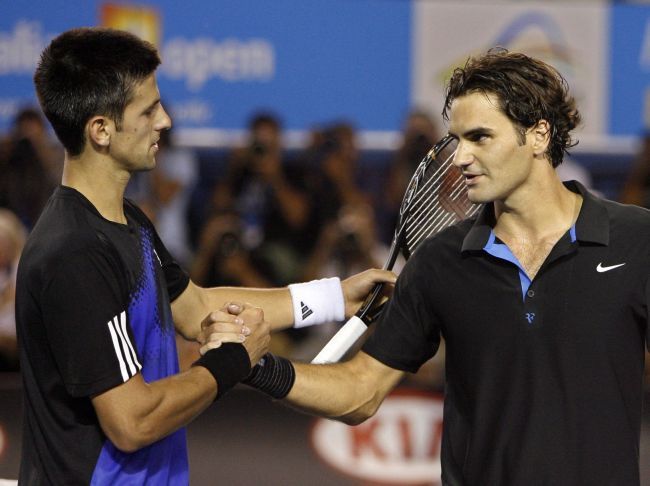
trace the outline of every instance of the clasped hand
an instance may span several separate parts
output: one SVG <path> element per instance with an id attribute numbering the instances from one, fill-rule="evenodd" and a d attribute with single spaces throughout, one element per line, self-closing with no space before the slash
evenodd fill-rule
<path id="1" fill-rule="evenodd" d="M 201 322 L 201 330 L 196 340 L 201 344 L 200 352 L 202 355 L 212 349 L 218 348 L 225 343 L 240 343 L 244 345 L 252 363 L 257 363 L 262 356 L 267 352 L 270 340 L 270 324 L 264 320 L 264 313 L 261 309 L 250 304 L 236 303 L 227 303 L 221 309 L 212 312 Z"/>

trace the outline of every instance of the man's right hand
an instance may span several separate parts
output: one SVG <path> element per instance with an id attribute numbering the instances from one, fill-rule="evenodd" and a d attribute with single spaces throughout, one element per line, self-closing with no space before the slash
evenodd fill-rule
<path id="1" fill-rule="evenodd" d="M 202 346 L 200 351 L 202 355 L 209 350 L 218 347 L 225 342 L 241 342 L 248 353 L 252 365 L 258 362 L 267 351 L 270 341 L 270 324 L 264 320 L 264 314 L 261 308 L 248 304 L 230 303 L 220 310 L 213 312 L 206 317 L 202 323 L 202 329 L 198 339 Z"/>

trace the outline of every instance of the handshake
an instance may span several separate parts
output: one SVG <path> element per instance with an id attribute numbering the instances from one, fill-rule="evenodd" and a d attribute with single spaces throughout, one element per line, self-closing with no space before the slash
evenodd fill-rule
<path id="1" fill-rule="evenodd" d="M 252 365 L 258 363 L 267 352 L 270 341 L 270 324 L 264 320 L 264 314 L 262 310 L 249 304 L 233 303 L 228 303 L 222 309 L 210 313 L 201 323 L 201 330 L 196 340 L 201 344 L 200 352 L 202 356 L 192 365 L 206 367 L 213 376 L 217 384 L 217 400 L 238 383 L 251 376 Z"/>
<path id="2" fill-rule="evenodd" d="M 201 322 L 201 330 L 196 340 L 201 344 L 200 352 L 202 356 L 211 350 L 220 348 L 224 343 L 235 343 L 242 344 L 248 355 L 250 363 L 257 363 L 267 351 L 270 341 L 270 325 L 264 318 L 263 310 L 250 304 L 234 303 L 229 303 L 217 311 L 212 312 Z"/>

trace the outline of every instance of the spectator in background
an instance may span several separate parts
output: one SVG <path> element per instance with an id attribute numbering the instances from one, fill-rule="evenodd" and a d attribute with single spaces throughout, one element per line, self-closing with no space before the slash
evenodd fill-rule
<path id="1" fill-rule="evenodd" d="M 650 208 L 650 133 L 646 133 L 643 138 L 641 146 L 632 164 L 631 170 L 625 183 L 619 199 L 621 203 L 638 205 L 643 207 Z"/>
<path id="2" fill-rule="evenodd" d="M 312 253 L 305 263 L 302 278 L 312 279 L 336 276 L 352 275 L 357 269 L 371 267 L 378 268 L 382 266 L 388 255 L 388 248 L 378 240 L 373 208 L 367 204 L 349 204 L 341 207 L 338 216 L 327 223 L 322 227 Z M 300 338 L 294 340 L 296 345 L 291 354 L 294 359 L 307 360 L 312 359 L 340 327 L 339 323 L 334 322 L 319 326 L 319 329 L 308 329 Z M 393 269 L 399 274 L 399 267 Z"/>
<path id="3" fill-rule="evenodd" d="M 63 165 L 63 149 L 50 138 L 43 118 L 39 111 L 31 108 L 25 108 L 19 112 L 14 120 L 12 131 L 8 138 L 2 141 L 0 152 L 0 166 L 3 176 L 0 180 L 0 204 L 14 211 L 24 224 L 31 228 L 35 223 L 48 198 L 60 179 Z"/>
<path id="4" fill-rule="evenodd" d="M 19 258 L 27 236 L 27 231 L 16 215 L 6 209 L 0 209 L 0 371 L 18 371 L 18 354 L 16 336 L 15 311 L 15 294 L 16 272 Z"/>
<path id="5" fill-rule="evenodd" d="M 313 135 L 313 145 L 308 152 L 310 171 L 306 176 L 308 183 L 308 191 L 312 200 L 312 208 L 309 233 L 314 238 L 312 245 L 318 240 L 320 233 L 327 224 L 338 219 L 342 207 L 349 207 L 366 206 L 371 204 L 372 198 L 361 189 L 357 181 L 357 174 L 358 150 L 356 144 L 354 127 L 346 123 L 337 123 Z"/>
<path id="6" fill-rule="evenodd" d="M 343 276 L 355 274 L 359 269 L 371 267 L 381 267 L 387 256 L 387 247 L 378 242 L 373 209 L 368 205 L 358 204 L 344 206 L 340 209 L 338 217 L 324 226 L 314 249 L 309 259 L 306 263 L 303 278 L 310 279 L 329 277 L 339 275 Z"/>
<path id="7" fill-rule="evenodd" d="M 438 127 L 431 116 L 422 110 L 413 110 L 408 115 L 404 125 L 402 143 L 390 168 L 383 197 L 378 201 L 380 228 L 385 229 L 380 236 L 383 241 L 390 242 L 392 238 L 397 216 L 407 185 L 411 178 L 416 167 L 432 147 L 441 137 Z"/>
<path id="8" fill-rule="evenodd" d="M 200 285 L 209 287 L 218 286 L 242 286 L 262 288 L 271 287 L 272 283 L 258 270 L 252 254 L 244 247 L 242 240 L 242 220 L 237 214 L 233 212 L 213 215 L 204 227 L 190 272 L 192 279 Z"/>
<path id="9" fill-rule="evenodd" d="M 195 154 L 189 150 L 176 147 L 172 142 L 172 131 L 162 131 L 159 142 L 159 151 L 157 155 L 157 170 L 145 173 L 148 178 L 150 193 L 150 206 L 152 210 L 154 223 L 161 238 L 165 241 L 170 252 L 183 266 L 189 265 L 192 259 L 192 251 L 189 241 L 189 231 L 187 221 L 187 212 L 191 190 L 196 182 L 198 174 L 198 162 Z"/>
<path id="10" fill-rule="evenodd" d="M 249 140 L 245 147 L 233 151 L 225 178 L 217 184 L 212 197 L 216 215 L 235 214 L 240 218 L 238 239 L 242 247 L 253 254 L 265 278 L 277 286 L 292 281 L 299 272 L 305 251 L 302 242 L 309 214 L 309 201 L 303 187 L 298 186 L 303 178 L 293 173 L 297 169 L 287 164 L 283 153 L 280 121 L 270 113 L 259 113 L 251 118 Z"/>

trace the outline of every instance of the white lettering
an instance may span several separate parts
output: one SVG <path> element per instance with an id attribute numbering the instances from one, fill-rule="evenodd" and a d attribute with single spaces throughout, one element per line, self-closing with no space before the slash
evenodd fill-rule
<path id="1" fill-rule="evenodd" d="M 35 21 L 19 20 L 15 25 L 12 32 L 0 32 L 0 75 L 15 74 L 23 75 L 25 74 L 32 75 L 39 59 L 41 53 L 54 34 L 43 34 L 41 22 Z"/>
<path id="2" fill-rule="evenodd" d="M 161 49 L 163 62 L 160 73 L 172 79 L 184 80 L 188 89 L 192 91 L 199 91 L 210 79 L 217 78 L 227 82 L 250 81 L 263 82 L 272 79 L 275 73 L 275 53 L 273 45 L 264 39 L 252 39 L 245 41 L 234 39 L 227 39 L 217 42 L 209 38 L 199 38 L 192 40 L 179 37 L 171 39 Z"/>
<path id="3" fill-rule="evenodd" d="M 198 99 L 182 102 L 177 102 L 172 105 L 171 110 L 173 114 L 173 120 L 178 123 L 189 123 L 204 124 L 210 121 L 214 115 L 211 106 L 203 100 Z"/>

